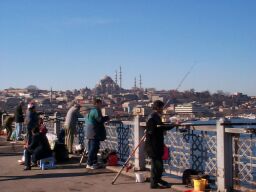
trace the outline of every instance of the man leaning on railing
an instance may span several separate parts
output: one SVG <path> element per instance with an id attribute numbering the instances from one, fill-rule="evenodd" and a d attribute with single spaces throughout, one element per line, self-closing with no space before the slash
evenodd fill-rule
<path id="1" fill-rule="evenodd" d="M 83 117 L 80 113 L 80 105 L 75 103 L 68 111 L 66 116 L 64 125 L 65 133 L 65 143 L 68 149 L 68 151 L 70 154 L 74 151 L 72 151 L 74 139 L 74 135 L 78 134 L 77 133 L 76 127 L 78 122 L 78 118 Z"/>

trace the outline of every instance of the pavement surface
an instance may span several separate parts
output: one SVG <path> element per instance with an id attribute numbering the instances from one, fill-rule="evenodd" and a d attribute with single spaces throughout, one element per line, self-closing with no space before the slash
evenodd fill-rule
<path id="1" fill-rule="evenodd" d="M 123 191 L 128 192 L 157 191 L 165 192 L 166 191 L 178 191 L 180 190 L 168 189 L 149 189 L 149 183 L 135 183 L 134 173 L 130 173 L 130 176 L 124 175 L 120 176 L 114 185 L 110 184 L 119 169 L 117 168 L 90 170 L 86 169 L 84 165 L 79 166 L 79 162 L 80 158 L 73 156 L 66 164 L 57 164 L 56 169 L 42 170 L 38 167 L 34 167 L 29 171 L 23 171 L 23 166 L 18 164 L 18 160 L 22 158 L 23 145 L 21 141 L 13 144 L 9 142 L 6 142 L 4 137 L 0 136 L 0 192 L 52 192 L 50 191 L 59 192 L 75 192 L 79 191 L 102 192 L 119 192 Z M 167 178 L 170 183 L 174 185 L 180 185 L 180 180 Z"/>

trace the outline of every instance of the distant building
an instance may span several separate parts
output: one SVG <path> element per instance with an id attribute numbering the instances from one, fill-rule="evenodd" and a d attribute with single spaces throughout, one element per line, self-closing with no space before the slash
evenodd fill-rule
<path id="1" fill-rule="evenodd" d="M 132 113 L 133 109 L 137 104 L 139 102 L 135 101 L 127 101 L 129 102 L 124 102 L 122 105 L 123 108 L 125 112 L 130 113 Z"/>
<path id="2" fill-rule="evenodd" d="M 152 108 L 151 108 L 147 106 L 137 106 L 133 108 L 133 115 L 136 115 L 147 116 L 152 112 Z"/>
<path id="3" fill-rule="evenodd" d="M 179 116 L 186 117 L 190 117 L 192 118 L 204 115 L 208 113 L 208 110 L 201 106 L 201 105 L 194 103 L 189 103 L 185 104 L 177 105 L 175 108 L 175 113 L 179 115 Z"/>
<path id="4" fill-rule="evenodd" d="M 102 110 L 102 115 L 105 116 L 113 116 L 114 114 L 114 112 L 112 108 L 110 107 L 104 107 L 106 108 L 102 108 L 101 112 Z"/>

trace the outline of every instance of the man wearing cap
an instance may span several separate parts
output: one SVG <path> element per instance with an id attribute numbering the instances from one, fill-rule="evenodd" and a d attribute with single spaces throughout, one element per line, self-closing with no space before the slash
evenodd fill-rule
<path id="1" fill-rule="evenodd" d="M 79 111 L 80 111 L 80 105 L 78 104 L 74 104 L 68 111 L 66 116 L 64 125 L 65 133 L 65 143 L 68 149 L 68 152 L 71 153 L 72 153 L 72 149 L 74 140 L 74 135 L 77 134 L 77 129 L 76 129 L 78 121 L 78 118 L 82 117 L 82 116 Z"/>

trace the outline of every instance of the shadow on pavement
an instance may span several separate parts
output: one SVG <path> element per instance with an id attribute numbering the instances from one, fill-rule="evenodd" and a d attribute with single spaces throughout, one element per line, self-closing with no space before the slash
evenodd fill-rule
<path id="1" fill-rule="evenodd" d="M 113 174 L 112 172 L 108 171 L 105 171 L 101 172 L 96 172 L 90 173 L 90 172 L 72 173 L 53 173 L 41 174 L 33 175 L 15 176 L 0 176 L 0 181 L 10 181 L 15 180 L 32 179 L 40 179 L 57 178 L 73 177 L 90 176 L 104 174 Z"/>
<path id="2" fill-rule="evenodd" d="M 17 153 L 12 152 L 8 152 L 4 153 L 0 152 L 0 156 L 22 156 L 23 153 L 21 152 L 15 152 Z"/>

